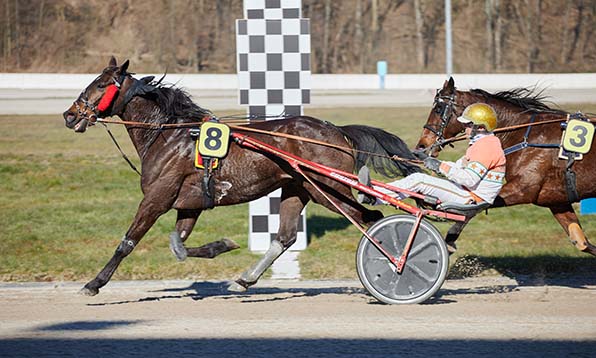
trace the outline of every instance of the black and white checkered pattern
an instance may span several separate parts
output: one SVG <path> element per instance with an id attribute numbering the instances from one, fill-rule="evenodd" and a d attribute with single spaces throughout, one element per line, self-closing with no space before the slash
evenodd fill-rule
<path id="1" fill-rule="evenodd" d="M 301 19 L 301 0 L 244 0 L 244 18 L 236 21 L 237 41 L 237 62 L 239 97 L 239 104 L 248 106 L 248 112 L 252 116 L 302 115 L 302 104 L 310 103 L 310 23 L 308 19 Z M 279 227 L 279 206 L 281 191 L 279 190 L 267 196 L 250 203 L 250 229 L 249 248 L 253 251 L 263 251 L 268 249 L 270 241 L 275 237 Z M 307 245 L 305 216 L 303 212 L 296 244 L 292 245 L 291 250 L 304 250 Z"/>
<path id="2" fill-rule="evenodd" d="M 249 106 L 250 115 L 301 115 L 301 105 L 310 103 L 310 20 L 300 18 L 300 0 L 256 1 L 245 1 L 245 19 L 237 20 L 237 62 L 239 93 L 239 104 Z"/>

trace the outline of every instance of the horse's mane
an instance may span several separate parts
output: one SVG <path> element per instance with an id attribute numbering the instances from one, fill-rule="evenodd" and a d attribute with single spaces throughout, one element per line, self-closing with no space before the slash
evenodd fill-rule
<path id="1" fill-rule="evenodd" d="M 161 112 L 161 116 L 155 119 L 161 123 L 197 122 L 200 122 L 206 116 L 212 115 L 212 112 L 199 106 L 193 102 L 189 94 L 183 89 L 175 87 L 174 85 L 155 83 L 153 89 L 147 93 L 147 96 L 155 101 Z"/>
<path id="2" fill-rule="evenodd" d="M 190 96 L 186 91 L 171 84 L 162 84 L 161 80 L 142 85 L 142 89 L 138 95 L 156 103 L 158 110 L 143 119 L 149 123 L 162 124 L 179 123 L 200 122 L 205 116 L 212 116 L 212 112 L 199 106 L 193 102 Z M 147 151 L 152 144 L 157 139 L 161 132 L 157 130 L 145 130 L 143 136 L 145 146 L 144 150 Z"/>
<path id="3" fill-rule="evenodd" d="M 525 111 L 539 113 L 567 114 L 568 113 L 560 109 L 550 107 L 547 103 L 548 96 L 544 95 L 542 90 L 534 88 L 526 88 L 522 87 L 505 91 L 490 93 L 481 89 L 473 89 L 469 92 L 481 96 L 487 99 L 494 99 L 503 101 L 520 108 Z"/>

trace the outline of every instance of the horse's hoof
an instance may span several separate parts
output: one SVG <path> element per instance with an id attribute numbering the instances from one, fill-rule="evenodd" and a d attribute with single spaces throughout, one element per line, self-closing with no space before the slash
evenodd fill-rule
<path id="1" fill-rule="evenodd" d="M 99 293 L 99 289 L 95 288 L 91 288 L 84 286 L 79 292 L 80 295 L 89 296 L 94 296 L 98 294 Z"/>
<path id="2" fill-rule="evenodd" d="M 237 281 L 232 281 L 234 282 L 231 282 L 227 289 L 229 292 L 233 292 L 238 293 L 246 292 L 248 287 L 243 285 Z"/>
<path id="3" fill-rule="evenodd" d="M 234 250 L 240 248 L 240 245 L 236 243 L 236 242 L 232 240 L 227 238 L 224 238 L 220 241 L 222 241 L 229 251 Z"/>
<path id="4" fill-rule="evenodd" d="M 188 254 L 187 249 L 185 248 L 183 243 L 178 232 L 175 231 L 171 233 L 169 237 L 170 241 L 170 247 L 171 251 L 177 259 L 179 261 L 183 261 L 187 258 Z"/>

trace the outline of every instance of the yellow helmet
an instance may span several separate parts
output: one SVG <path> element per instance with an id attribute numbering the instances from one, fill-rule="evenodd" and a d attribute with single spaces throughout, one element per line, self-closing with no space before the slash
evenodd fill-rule
<path id="1" fill-rule="evenodd" d="M 493 108 L 489 105 L 485 103 L 474 103 L 474 104 L 467 106 L 461 116 L 457 118 L 459 122 L 466 123 L 472 123 L 475 125 L 481 125 L 485 127 L 487 131 L 492 131 L 496 128 L 497 124 L 497 117 L 496 113 Z"/>

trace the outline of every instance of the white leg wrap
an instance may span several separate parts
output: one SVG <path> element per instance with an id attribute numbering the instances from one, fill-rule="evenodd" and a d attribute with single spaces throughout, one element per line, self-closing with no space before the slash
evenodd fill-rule
<path id="1" fill-rule="evenodd" d="M 264 273 L 266 269 L 270 267 L 275 260 L 282 254 L 284 250 L 282 244 L 276 240 L 272 241 L 268 250 L 260 260 L 254 265 L 249 269 L 242 274 L 241 277 L 242 280 L 248 283 L 253 283 L 257 281 L 260 276 Z"/>

